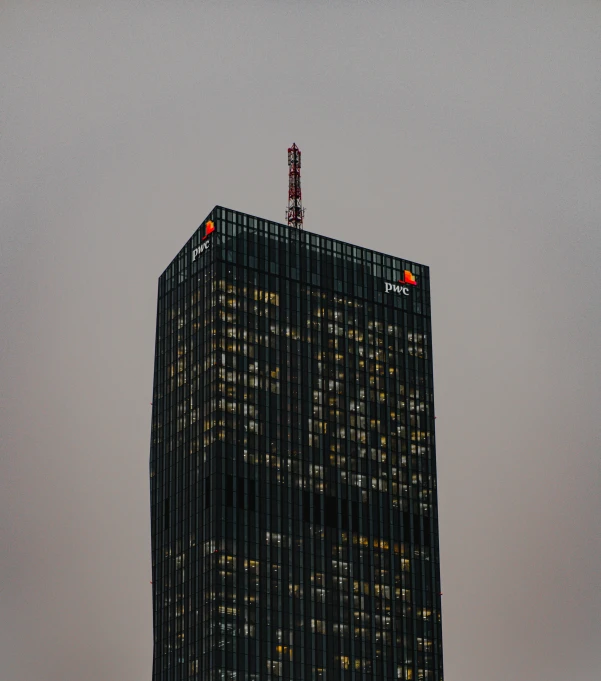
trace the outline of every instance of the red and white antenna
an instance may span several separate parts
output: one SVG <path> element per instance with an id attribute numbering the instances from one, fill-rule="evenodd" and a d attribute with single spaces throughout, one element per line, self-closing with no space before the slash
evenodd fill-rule
<path id="1" fill-rule="evenodd" d="M 288 150 L 289 180 L 289 195 L 288 206 L 286 214 L 288 225 L 302 230 L 305 210 L 302 206 L 301 179 L 300 175 L 301 163 L 301 153 L 296 144 L 294 144 Z"/>

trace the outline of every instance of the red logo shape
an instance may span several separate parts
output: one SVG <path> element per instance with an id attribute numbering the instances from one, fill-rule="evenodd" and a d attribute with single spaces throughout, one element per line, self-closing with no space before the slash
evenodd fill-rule
<path id="1" fill-rule="evenodd" d="M 400 283 L 413 285 L 416 286 L 417 282 L 414 275 L 408 270 L 406 270 L 405 269 L 403 278 L 399 280 Z"/>
<path id="2" fill-rule="evenodd" d="M 207 238 L 211 233 L 215 231 L 215 227 L 213 222 L 209 220 L 206 224 L 205 229 L 205 234 L 202 239 L 203 240 L 207 239 Z"/>

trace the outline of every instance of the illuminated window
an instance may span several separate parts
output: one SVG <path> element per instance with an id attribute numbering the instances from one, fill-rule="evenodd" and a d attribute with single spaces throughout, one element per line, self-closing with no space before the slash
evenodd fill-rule
<path id="1" fill-rule="evenodd" d="M 345 670 L 351 669 L 350 668 L 350 664 L 349 657 L 347 656 L 340 656 L 339 659 L 341 668 Z"/>

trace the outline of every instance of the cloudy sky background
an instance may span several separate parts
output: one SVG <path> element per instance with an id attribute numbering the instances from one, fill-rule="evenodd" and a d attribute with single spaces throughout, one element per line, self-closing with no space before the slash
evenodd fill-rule
<path id="1" fill-rule="evenodd" d="M 446 681 L 597 681 L 601 675 L 601 426 L 601 308 L 598 295 L 601 234 L 601 4 L 596 1 L 298 1 L 108 2 L 4 0 L 0 6 L 0 673 L 2 681 L 150 681 L 152 656 L 148 466 L 157 277 L 216 203 L 282 222 L 287 198 L 287 147 L 295 141 L 302 149 L 306 229 L 431 265 L 432 278 Z"/>

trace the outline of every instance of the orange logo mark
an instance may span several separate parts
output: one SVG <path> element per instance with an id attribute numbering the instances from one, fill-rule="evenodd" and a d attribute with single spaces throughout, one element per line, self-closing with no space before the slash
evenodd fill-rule
<path id="1" fill-rule="evenodd" d="M 403 279 L 398 280 L 401 283 L 413 285 L 417 286 L 417 282 L 414 275 L 409 271 L 405 269 Z"/>
<path id="2" fill-rule="evenodd" d="M 205 229 L 205 235 L 203 236 L 203 240 L 205 240 L 211 233 L 215 231 L 215 227 L 213 222 L 209 220 L 206 224 Z"/>

